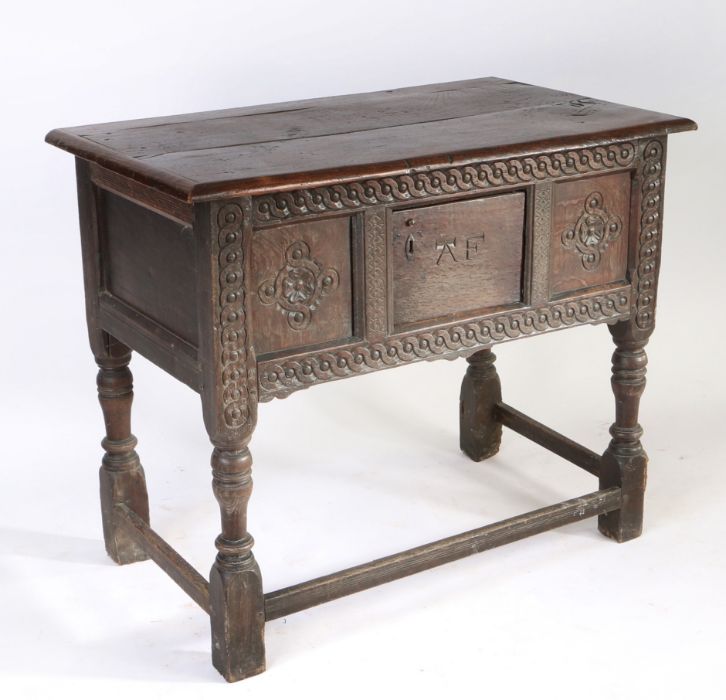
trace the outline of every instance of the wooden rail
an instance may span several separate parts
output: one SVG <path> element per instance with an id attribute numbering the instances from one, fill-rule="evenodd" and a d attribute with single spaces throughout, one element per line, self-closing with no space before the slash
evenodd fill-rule
<path id="1" fill-rule="evenodd" d="M 599 475 L 600 455 L 540 423 L 504 403 L 499 403 L 496 408 L 499 421 L 505 426 L 594 475 Z"/>
<path id="2" fill-rule="evenodd" d="M 621 488 L 613 487 L 568 500 L 363 564 L 265 594 L 265 619 L 271 620 L 471 555 L 587 518 L 620 509 L 621 505 Z M 120 527 L 206 612 L 210 614 L 209 583 L 136 513 L 124 504 L 116 504 L 114 512 Z M 501 402 L 496 405 L 497 418 L 504 425 L 594 475 L 599 473 L 601 456 Z"/>
<path id="3" fill-rule="evenodd" d="M 115 516 L 120 527 L 148 554 L 150 558 L 184 590 L 205 612 L 210 613 L 210 607 L 208 583 L 200 573 L 195 569 L 151 528 L 138 514 L 124 504 L 115 504 Z"/>
<path id="4" fill-rule="evenodd" d="M 572 499 L 396 554 L 269 593 L 265 595 L 265 615 L 267 620 L 271 620 L 449 562 L 593 516 L 619 509 L 621 504 L 621 491 L 618 486 Z"/>

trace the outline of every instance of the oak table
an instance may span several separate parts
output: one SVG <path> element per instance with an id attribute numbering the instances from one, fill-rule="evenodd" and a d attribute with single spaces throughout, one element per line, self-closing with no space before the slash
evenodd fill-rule
<path id="1" fill-rule="evenodd" d="M 100 367 L 96 383 L 107 429 L 100 475 L 103 528 L 107 552 L 119 565 L 151 558 L 211 616 L 213 665 L 231 682 L 265 670 L 264 622 L 332 599 L 597 514 L 601 532 L 621 543 L 641 534 L 647 458 L 640 441 L 637 406 L 645 384 L 645 345 L 653 330 L 661 244 L 666 139 L 669 133 L 697 128 L 690 120 L 497 78 L 487 78 L 365 94 L 54 130 L 46 141 L 75 154 L 90 346 Z M 317 384 L 414 362 L 462 355 L 469 363 L 460 392 L 460 446 L 471 459 L 483 460 L 497 453 L 504 425 L 599 477 L 599 488 L 592 493 L 284 589 L 264 593 L 245 516 L 252 486 L 249 444 L 259 404 Z M 221 530 L 209 583 L 150 528 L 146 482 L 130 427 L 132 376 L 128 367 L 132 348 L 201 394 L 205 427 L 212 443 L 213 490 L 221 509 Z M 492 345 L 567 327 L 606 322 L 616 345 L 611 368 L 616 411 L 609 445 L 601 456 L 503 404 Z"/>

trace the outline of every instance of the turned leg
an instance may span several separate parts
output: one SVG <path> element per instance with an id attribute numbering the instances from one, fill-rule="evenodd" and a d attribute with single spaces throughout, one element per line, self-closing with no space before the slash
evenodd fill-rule
<path id="1" fill-rule="evenodd" d="M 247 530 L 247 505 L 252 489 L 251 466 L 252 460 L 246 441 L 235 445 L 217 445 L 212 453 L 213 490 L 220 506 L 222 529 L 215 542 L 218 552 L 210 574 L 210 590 L 213 664 L 227 681 L 236 681 L 265 671 L 264 627 L 265 619 L 261 574 L 252 552 L 253 539 Z"/>
<path id="2" fill-rule="evenodd" d="M 636 330 L 631 321 L 623 321 L 609 327 L 616 345 L 612 360 L 612 386 L 615 397 L 616 411 L 615 421 L 610 428 L 612 439 L 602 458 L 600 470 L 600 489 L 618 486 L 622 489 L 622 505 L 620 509 L 600 516 L 598 525 L 601 532 L 619 542 L 623 542 L 639 536 L 642 531 L 643 508 L 646 480 L 647 456 L 641 444 L 642 429 L 638 422 L 639 401 L 645 386 L 647 356 L 644 349 L 648 336 Z"/>
<path id="3" fill-rule="evenodd" d="M 149 519 L 148 499 L 144 472 L 135 449 L 137 441 L 131 431 L 130 420 L 133 395 L 133 378 L 128 366 L 131 354 L 127 347 L 120 353 L 116 344 L 116 355 L 108 354 L 95 358 L 100 368 L 97 377 L 98 393 L 106 428 L 106 436 L 102 442 L 105 452 L 100 470 L 100 489 L 103 529 L 106 549 L 110 557 L 120 565 L 148 559 L 143 550 L 117 527 L 114 516 L 114 506 L 122 502 L 148 523 Z"/>
<path id="4" fill-rule="evenodd" d="M 501 401 L 501 387 L 495 364 L 496 355 L 489 349 L 483 349 L 466 358 L 469 365 L 462 383 L 460 395 L 460 447 L 473 461 L 481 461 L 495 455 L 499 449 L 502 431 L 501 424 L 496 418 L 496 404 Z"/>
<path id="5" fill-rule="evenodd" d="M 247 197 L 223 202 L 203 202 L 195 205 L 195 232 L 198 243 L 197 252 L 202 403 L 205 426 L 214 447 L 212 455 L 213 489 L 221 512 L 221 532 L 216 540 L 217 556 L 211 569 L 209 585 L 213 664 L 228 682 L 240 680 L 265 671 L 264 626 L 265 622 L 264 601 L 260 571 L 252 552 L 253 540 L 247 529 L 247 506 L 252 490 L 251 459 L 248 444 L 255 427 L 257 412 L 257 365 L 251 338 L 247 301 L 252 291 L 249 282 L 249 247 L 252 235 L 251 202 Z"/>

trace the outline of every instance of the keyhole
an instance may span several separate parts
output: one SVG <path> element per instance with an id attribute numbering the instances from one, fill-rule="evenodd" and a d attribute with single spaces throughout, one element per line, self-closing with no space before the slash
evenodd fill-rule
<path id="1" fill-rule="evenodd" d="M 414 256 L 414 239 L 413 234 L 409 234 L 405 244 L 405 255 L 408 260 L 412 260 Z"/>

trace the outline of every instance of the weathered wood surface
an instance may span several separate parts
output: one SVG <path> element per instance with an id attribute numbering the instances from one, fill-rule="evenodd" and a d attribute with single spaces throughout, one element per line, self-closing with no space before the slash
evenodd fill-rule
<path id="1" fill-rule="evenodd" d="M 419 164 L 447 164 L 519 151 L 535 151 L 552 147 L 608 139 L 631 138 L 696 128 L 690 120 L 499 78 L 483 78 L 471 80 L 303 101 L 54 130 L 46 137 L 50 143 L 183 199 L 328 183 L 369 173 L 403 172 Z"/>
<path id="2" fill-rule="evenodd" d="M 461 386 L 459 411 L 460 423 L 460 449 L 474 461 L 481 461 L 492 457 L 499 451 L 502 434 L 502 425 L 496 409 L 501 399 L 501 386 L 495 363 L 496 357 L 490 349 L 485 349 L 475 353 L 467 358 L 468 367 Z"/>
<path id="3" fill-rule="evenodd" d="M 630 171 L 555 183 L 553 190 L 552 215 L 552 228 L 549 269 L 550 295 L 554 297 L 594 287 L 625 282 L 630 224 L 629 216 L 631 204 Z"/>
<path id="4" fill-rule="evenodd" d="M 647 457 L 640 442 L 638 403 L 645 384 L 645 343 L 653 331 L 660 259 L 666 135 L 696 127 L 688 120 L 493 77 L 400 90 L 53 131 L 46 140 L 75 154 L 89 341 L 99 366 L 98 389 L 107 429 L 100 483 L 104 532 L 108 553 L 121 564 L 152 556 L 210 615 L 213 663 L 228 681 L 239 680 L 265 669 L 264 624 L 268 620 L 595 514 L 601 531 L 621 542 L 641 534 Z M 601 491 L 265 595 L 247 524 L 247 507 L 252 489 L 252 460 L 248 446 L 256 424 L 258 403 L 313 385 L 416 361 L 470 355 L 461 393 L 461 447 L 474 460 L 495 454 L 504 424 L 599 477 Z M 146 485 L 130 427 L 132 378 L 127 366 L 132 348 L 201 394 L 204 424 L 213 445 L 212 480 L 222 523 L 208 583 L 149 527 Z M 503 404 L 491 347 L 497 343 L 584 324 L 607 322 L 616 344 L 611 380 L 617 407 L 611 442 L 602 457 Z"/>
<path id="5" fill-rule="evenodd" d="M 152 529 L 145 520 L 125 504 L 119 503 L 114 506 L 114 516 L 117 528 L 124 533 L 175 582 L 206 612 L 210 613 L 208 582 L 177 552 Z"/>
<path id="6" fill-rule="evenodd" d="M 474 316 L 492 308 L 509 306 L 519 303 L 522 297 L 522 267 L 524 236 L 525 195 L 519 192 L 396 211 L 391 216 L 392 317 L 395 331 L 422 324 Z"/>
<path id="7" fill-rule="evenodd" d="M 96 358 L 99 368 L 97 379 L 98 398 L 102 409 L 106 431 L 102 444 L 104 454 L 99 472 L 102 519 L 104 537 L 107 554 L 118 564 L 126 564 L 144 560 L 148 555 L 128 533 L 119 527 L 115 515 L 116 504 L 127 505 L 136 512 L 140 520 L 149 523 L 149 505 L 144 471 L 136 451 L 137 439 L 131 432 L 131 409 L 133 398 L 133 376 L 128 366 L 131 356 L 131 351 L 117 343 L 112 343 L 118 354 L 114 356 L 108 353 Z"/>
<path id="8" fill-rule="evenodd" d="M 497 419 L 505 426 L 594 475 L 599 475 L 601 456 L 595 452 L 581 445 L 504 403 L 500 403 L 496 406 L 495 413 Z"/>
<path id="9" fill-rule="evenodd" d="M 621 499 L 619 488 L 610 488 L 569 500 L 425 545 L 267 594 L 265 598 L 265 618 L 271 620 L 440 565 L 528 537 L 542 532 L 619 508 Z"/>

